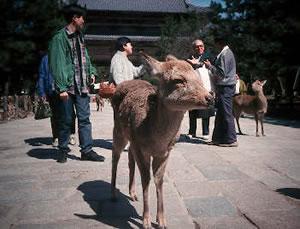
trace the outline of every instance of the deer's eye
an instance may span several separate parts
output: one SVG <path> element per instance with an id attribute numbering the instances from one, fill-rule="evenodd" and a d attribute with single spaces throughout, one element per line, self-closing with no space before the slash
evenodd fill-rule
<path id="1" fill-rule="evenodd" d="M 179 85 L 184 84 L 184 81 L 181 79 L 174 79 L 173 81 L 174 85 Z"/>

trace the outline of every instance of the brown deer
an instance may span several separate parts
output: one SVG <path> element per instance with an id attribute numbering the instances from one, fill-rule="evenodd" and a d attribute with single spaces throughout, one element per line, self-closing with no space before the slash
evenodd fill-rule
<path id="1" fill-rule="evenodd" d="M 255 116 L 256 126 L 256 134 L 257 138 L 259 136 L 258 129 L 258 121 L 260 121 L 261 127 L 261 132 L 264 137 L 266 135 L 264 134 L 263 121 L 264 115 L 267 111 L 267 100 L 263 92 L 263 87 L 266 82 L 266 80 L 262 81 L 256 80 L 252 85 L 252 89 L 255 93 L 255 95 L 254 96 L 248 95 L 239 95 L 234 97 L 233 100 L 233 109 L 237 124 L 239 132 L 239 134 L 243 134 L 241 130 L 239 122 L 239 118 L 242 112 L 244 112 L 248 114 L 251 114 Z"/>
<path id="2" fill-rule="evenodd" d="M 152 75 L 158 76 L 159 82 L 157 88 L 145 80 L 137 80 L 125 81 L 117 86 L 117 90 L 112 98 L 112 104 L 114 112 L 113 146 L 112 149 L 112 199 L 116 199 L 116 181 L 117 167 L 120 155 L 129 140 L 130 144 L 128 155 L 129 161 L 129 192 L 130 196 L 133 201 L 137 200 L 135 189 L 134 175 L 136 162 L 140 171 L 143 191 L 143 228 L 151 228 L 148 194 L 149 190 L 151 158 L 152 158 L 152 167 L 157 196 L 157 214 L 156 219 L 160 228 L 166 228 L 166 223 L 164 215 L 163 194 L 163 178 L 170 151 L 175 142 L 175 138 L 178 131 L 185 112 L 190 109 L 206 108 L 211 103 L 213 99 L 209 92 L 205 90 L 193 69 L 186 61 L 179 60 L 174 57 L 169 56 L 165 62 L 160 62 L 144 53 L 141 53 L 145 60 L 146 64 Z"/>

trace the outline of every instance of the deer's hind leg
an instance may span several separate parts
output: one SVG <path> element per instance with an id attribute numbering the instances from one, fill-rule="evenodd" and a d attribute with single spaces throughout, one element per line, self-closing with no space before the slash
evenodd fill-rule
<path id="1" fill-rule="evenodd" d="M 238 129 L 240 135 L 244 135 L 241 130 L 239 120 L 241 114 L 241 110 L 240 112 L 236 111 L 234 111 L 234 114 L 236 121 Z"/>
<path id="2" fill-rule="evenodd" d="M 129 175 L 129 194 L 133 202 L 138 200 L 136 193 L 135 186 L 135 161 L 133 153 L 133 147 L 130 145 L 128 153 L 128 157 Z"/>
<path id="3" fill-rule="evenodd" d="M 255 114 L 256 128 L 256 137 L 259 137 L 260 136 L 258 132 L 258 121 L 259 117 L 258 119 L 258 114 Z"/>
<path id="4" fill-rule="evenodd" d="M 115 125 L 113 132 L 113 137 L 112 156 L 112 170 L 111 185 L 112 187 L 111 192 L 111 196 L 112 200 L 116 200 L 117 196 L 116 189 L 116 182 L 117 168 L 120 157 L 120 156 L 128 141 L 123 132 L 119 127 L 118 129 Z"/>

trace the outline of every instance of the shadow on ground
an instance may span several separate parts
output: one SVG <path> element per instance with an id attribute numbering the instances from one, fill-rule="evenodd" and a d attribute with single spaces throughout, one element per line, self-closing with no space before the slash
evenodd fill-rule
<path id="1" fill-rule="evenodd" d="M 273 125 L 277 125 L 286 126 L 294 128 L 300 128 L 300 121 L 298 120 L 292 120 L 279 118 L 265 117 L 264 119 L 264 123 L 272 124 Z M 243 118 L 252 119 L 255 124 L 254 116 L 248 116 L 248 115 Z"/>
<path id="2" fill-rule="evenodd" d="M 39 149 L 31 149 L 31 150 L 27 152 L 27 155 L 34 158 L 46 160 L 47 159 L 51 159 L 56 161 L 58 159 L 58 155 L 59 151 L 57 148 L 49 149 L 41 148 L 37 148 Z M 74 155 L 70 154 L 69 154 L 66 156 L 70 159 L 75 160 L 80 160 L 80 158 Z"/>
<path id="3" fill-rule="evenodd" d="M 78 213 L 73 214 L 83 219 L 91 219 L 99 221 L 107 225 L 117 228 L 128 229 L 133 227 L 129 224 L 131 223 L 140 229 L 142 227 L 141 223 L 136 220 L 141 220 L 141 216 L 139 216 L 134 207 L 130 203 L 129 197 L 119 192 L 117 201 L 112 201 L 110 197 L 111 188 L 111 184 L 104 181 L 88 181 L 80 185 L 77 189 L 83 193 L 83 198 L 89 205 L 96 214 L 89 215 Z"/>
<path id="4" fill-rule="evenodd" d="M 25 143 L 30 145 L 33 146 L 49 145 L 53 144 L 52 143 L 52 138 L 50 137 L 36 137 L 38 138 L 33 138 L 25 139 L 24 141 Z"/>
<path id="5" fill-rule="evenodd" d="M 185 134 L 180 134 L 179 138 L 177 139 L 176 143 L 185 143 L 200 144 L 207 144 L 207 142 L 199 137 L 196 137 L 192 138 Z"/>
<path id="6" fill-rule="evenodd" d="M 93 146 L 96 147 L 97 147 L 110 150 L 112 149 L 112 139 L 95 139 L 93 142 Z"/>
<path id="7" fill-rule="evenodd" d="M 280 188 L 282 189 L 277 189 L 276 192 L 280 193 L 280 194 L 294 198 L 299 200 L 300 198 L 300 189 L 298 188 Z"/>

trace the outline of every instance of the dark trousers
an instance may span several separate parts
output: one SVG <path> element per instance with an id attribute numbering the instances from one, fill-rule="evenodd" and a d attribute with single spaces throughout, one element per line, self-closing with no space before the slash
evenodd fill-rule
<path id="1" fill-rule="evenodd" d="M 232 98 L 235 92 L 235 85 L 222 86 L 218 85 L 217 88 L 217 95 L 216 106 L 217 110 L 216 114 L 215 123 L 212 139 L 213 142 L 220 143 L 229 144 L 237 141 L 235 128 L 232 104 Z"/>
<path id="2" fill-rule="evenodd" d="M 90 97 L 86 94 L 81 95 L 77 94 L 75 95 L 69 94 L 69 98 L 65 101 L 59 100 L 59 149 L 63 151 L 70 151 L 68 146 L 70 134 L 72 133 L 73 121 L 74 116 L 75 118 L 75 112 L 74 107 L 76 110 L 76 114 L 78 121 L 78 129 L 80 148 L 81 153 L 85 153 L 89 152 L 92 148 L 93 141 L 91 132 L 92 128 L 90 120 Z"/>
<path id="3" fill-rule="evenodd" d="M 50 119 L 51 124 L 52 136 L 53 140 L 59 136 L 59 112 L 58 105 L 59 99 L 57 95 L 55 94 L 54 94 L 50 96 L 47 96 L 47 99 L 49 103 L 51 109 L 52 115 Z"/>
<path id="4" fill-rule="evenodd" d="M 198 112 L 197 110 L 193 110 L 189 111 L 189 134 L 194 135 L 196 135 L 197 124 Z M 210 118 L 208 117 L 206 118 L 202 118 L 202 134 L 205 135 L 209 135 L 209 124 Z"/>
<path id="5" fill-rule="evenodd" d="M 53 140 L 59 137 L 59 100 L 59 96 L 56 94 L 54 94 L 50 96 L 47 96 L 47 99 L 49 103 L 51 109 L 52 115 L 50 119 L 52 132 L 52 136 Z M 75 121 L 76 117 L 74 112 L 71 129 L 71 134 L 75 134 Z"/>

